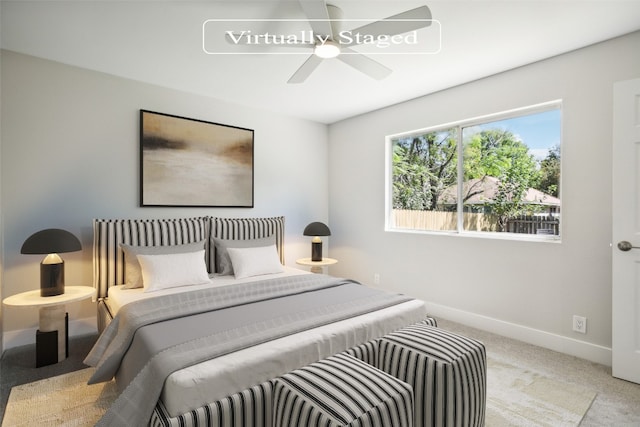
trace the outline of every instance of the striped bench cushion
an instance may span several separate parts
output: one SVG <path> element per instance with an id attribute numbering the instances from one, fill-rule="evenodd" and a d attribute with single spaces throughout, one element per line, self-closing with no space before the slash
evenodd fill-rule
<path id="1" fill-rule="evenodd" d="M 341 353 L 291 372 L 275 380 L 274 401 L 274 427 L 323 426 L 329 427 L 344 426 L 371 426 L 400 427 L 413 425 L 413 394 L 409 385 L 345 353 Z"/>
<path id="2" fill-rule="evenodd" d="M 162 402 L 158 402 L 149 423 L 149 427 L 234 427 L 238 426 L 265 427 L 271 427 L 273 419 L 272 413 L 273 407 L 273 381 L 269 381 L 241 392 L 176 417 L 170 417 Z"/>
<path id="3" fill-rule="evenodd" d="M 354 357 L 374 367 L 378 365 L 378 344 L 376 340 L 374 340 L 357 346 L 347 350 L 344 353 Z"/>
<path id="4" fill-rule="evenodd" d="M 486 354 L 484 345 L 480 342 L 422 323 L 418 323 L 387 335 L 378 340 L 379 354 L 377 367 L 412 386 L 416 403 L 414 414 L 416 426 L 458 426 L 463 427 L 484 425 L 486 398 Z"/>
<path id="5" fill-rule="evenodd" d="M 424 321 L 419 322 L 425 325 L 436 327 L 439 325 L 437 325 L 437 321 L 436 319 L 431 317 L 428 317 L 423 320 Z"/>
<path id="6" fill-rule="evenodd" d="M 366 363 L 375 367 L 379 367 L 378 353 L 379 355 L 378 340 L 374 340 L 349 349 L 344 352 Z M 431 317 L 427 317 L 419 323 L 422 324 L 436 327 L 437 323 L 436 319 Z"/>

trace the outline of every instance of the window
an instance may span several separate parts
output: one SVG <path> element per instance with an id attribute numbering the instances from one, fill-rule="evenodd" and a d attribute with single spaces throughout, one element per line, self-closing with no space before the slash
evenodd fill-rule
<path id="1" fill-rule="evenodd" d="M 561 105 L 559 101 L 485 117 L 387 137 L 388 168 L 387 229 L 464 233 L 555 240 L 560 237 L 560 216 Z"/>

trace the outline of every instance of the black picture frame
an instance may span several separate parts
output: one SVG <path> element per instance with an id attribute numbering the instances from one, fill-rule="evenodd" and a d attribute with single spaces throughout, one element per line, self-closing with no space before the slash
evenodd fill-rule
<path id="1" fill-rule="evenodd" d="M 140 114 L 140 207 L 239 207 L 252 208 L 254 203 L 254 130 L 141 109 Z"/>

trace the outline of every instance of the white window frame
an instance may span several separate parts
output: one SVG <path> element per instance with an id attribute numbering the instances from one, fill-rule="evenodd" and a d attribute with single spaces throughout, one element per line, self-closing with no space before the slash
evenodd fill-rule
<path id="1" fill-rule="evenodd" d="M 559 192 L 562 201 L 563 187 L 563 137 L 562 100 L 555 100 L 547 102 L 486 115 L 390 135 L 385 137 L 385 231 L 390 232 L 445 235 L 494 239 L 560 243 L 562 238 L 563 218 L 562 204 L 560 211 L 559 235 L 539 235 L 519 233 L 492 232 L 486 231 L 464 231 L 463 205 L 462 201 L 463 191 L 462 183 L 464 176 L 464 158 L 463 154 L 464 148 L 462 141 L 464 128 L 496 121 L 504 120 L 554 110 L 560 110 L 560 175 Z M 393 198 L 393 140 L 414 135 L 434 132 L 457 127 L 457 154 L 458 158 L 457 167 L 458 196 L 457 213 L 457 230 L 431 230 L 396 228 L 392 226 Z"/>

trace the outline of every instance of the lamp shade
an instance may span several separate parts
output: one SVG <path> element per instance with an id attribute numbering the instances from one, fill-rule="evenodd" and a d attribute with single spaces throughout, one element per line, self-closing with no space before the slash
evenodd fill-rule
<path id="1" fill-rule="evenodd" d="M 81 244 L 77 237 L 70 232 L 60 229 L 46 229 L 35 233 L 29 237 L 23 244 L 21 250 L 21 254 L 47 254 L 46 258 L 40 263 L 40 296 L 45 297 L 59 295 L 64 293 L 64 261 L 59 257 L 58 253 L 72 252 L 82 250 Z"/>
<path id="2" fill-rule="evenodd" d="M 331 232 L 328 226 L 321 222 L 313 222 L 306 226 L 303 232 L 303 235 L 308 236 L 330 236 Z"/>
<path id="3" fill-rule="evenodd" d="M 68 231 L 60 229 L 45 229 L 32 234 L 23 244 L 21 250 L 21 254 L 42 254 L 61 253 L 72 252 L 82 250 L 81 244 L 78 238 Z"/>

